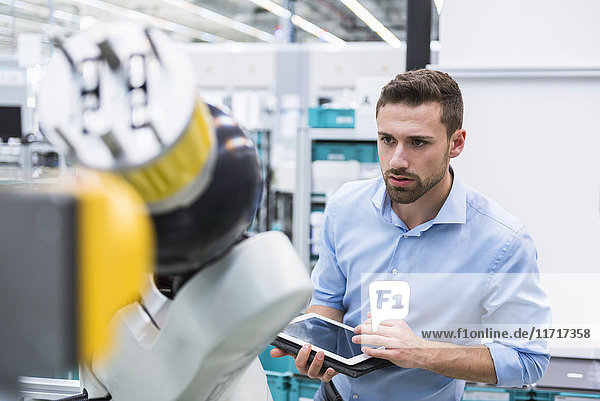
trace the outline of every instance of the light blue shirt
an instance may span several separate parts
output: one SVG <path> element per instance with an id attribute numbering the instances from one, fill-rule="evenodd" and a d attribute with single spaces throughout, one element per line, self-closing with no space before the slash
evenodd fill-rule
<path id="1" fill-rule="evenodd" d="M 545 293 L 540 287 L 536 251 L 532 240 L 522 224 L 497 204 L 465 185 L 455 176 L 449 196 L 435 218 L 410 230 L 391 208 L 382 177 L 349 183 L 335 193 L 327 203 L 321 234 L 319 259 L 312 274 L 314 291 L 311 305 L 323 305 L 344 311 L 344 324 L 354 327 L 363 322 L 369 309 L 368 284 L 374 279 L 404 280 L 410 284 L 410 298 L 406 322 L 419 337 L 422 331 L 461 327 L 470 328 L 486 326 L 511 328 L 550 325 L 551 314 Z M 409 369 L 393 366 L 353 379 L 339 373 L 333 380 L 344 400 L 362 400 L 366 401 L 461 400 L 465 382 L 420 369 Z M 549 362 L 547 342 L 510 338 L 489 340 L 457 339 L 450 342 L 466 344 L 484 344 L 489 348 L 497 375 L 498 387 L 518 387 L 535 382 L 541 377 Z"/>

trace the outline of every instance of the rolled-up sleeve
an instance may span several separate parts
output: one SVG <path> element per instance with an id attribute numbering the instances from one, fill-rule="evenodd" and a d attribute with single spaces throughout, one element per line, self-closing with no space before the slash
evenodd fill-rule
<path id="1" fill-rule="evenodd" d="M 530 335 L 532 330 L 550 327 L 552 319 L 548 299 L 539 282 L 539 273 L 537 265 L 537 254 L 532 239 L 524 228 L 508 239 L 497 258 L 496 263 L 488 281 L 488 290 L 483 305 L 486 311 L 482 322 L 487 325 L 498 325 L 511 328 L 511 334 L 516 330 L 527 331 Z M 534 383 L 542 377 L 549 363 L 550 356 L 547 340 L 537 339 L 533 336 L 516 336 L 512 338 L 486 343 L 492 357 L 497 377 L 497 385 L 501 387 L 520 387 Z"/>
<path id="2" fill-rule="evenodd" d="M 324 214 L 321 230 L 319 252 L 319 258 L 311 275 L 311 279 L 313 286 L 313 296 L 310 305 L 321 305 L 344 311 L 343 299 L 346 289 L 346 278 L 338 264 L 335 252 L 335 201 L 332 199 L 328 204 Z"/>
<path id="3" fill-rule="evenodd" d="M 502 387 L 520 387 L 537 382 L 543 375 L 549 363 L 550 357 L 548 353 L 532 353 L 504 345 L 497 342 L 485 344 L 489 350 L 493 360 L 497 378 L 497 386 Z"/>

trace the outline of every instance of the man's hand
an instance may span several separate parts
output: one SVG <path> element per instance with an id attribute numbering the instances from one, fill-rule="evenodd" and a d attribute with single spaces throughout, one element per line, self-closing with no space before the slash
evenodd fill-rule
<path id="1" fill-rule="evenodd" d="M 362 352 L 370 356 L 388 360 L 400 367 L 409 368 L 426 368 L 427 349 L 430 348 L 429 342 L 416 336 L 406 322 L 402 320 L 390 320 L 382 321 L 377 332 L 373 332 L 372 319 L 369 311 L 367 320 L 362 324 L 356 327 L 354 331 L 357 335 L 352 338 L 353 343 L 366 344 L 370 346 L 362 346 Z M 386 349 L 377 348 L 382 346 Z"/>
<path id="2" fill-rule="evenodd" d="M 362 347 L 364 353 L 373 357 L 389 360 L 398 366 L 406 368 L 422 368 L 449 377 L 469 381 L 496 384 L 497 380 L 495 368 L 489 349 L 484 345 L 469 346 L 443 342 L 428 341 L 416 336 L 410 327 L 402 320 L 390 320 L 381 322 L 377 333 L 373 332 L 371 316 L 369 311 L 367 320 L 355 328 L 356 335 L 352 339 L 353 343 L 370 344 Z M 385 349 L 372 348 L 384 346 Z"/>
<path id="3" fill-rule="evenodd" d="M 324 359 L 324 353 L 321 351 L 318 352 L 309 367 L 308 364 L 308 358 L 310 354 L 311 345 L 306 344 L 299 350 L 298 355 L 294 358 L 296 366 L 299 372 L 306 375 L 311 378 L 315 379 L 319 379 L 324 382 L 329 382 L 338 372 L 331 368 L 329 368 L 323 373 L 321 373 Z M 279 348 L 275 348 L 270 351 L 270 355 L 275 358 L 283 357 L 289 354 Z"/>
<path id="4" fill-rule="evenodd" d="M 321 371 L 324 359 L 324 353 L 321 351 L 317 353 L 309 367 L 307 364 L 310 353 L 311 346 L 307 344 L 299 350 L 298 356 L 294 357 L 296 366 L 299 372 L 313 378 L 319 379 L 324 382 L 329 382 L 334 376 L 338 374 L 334 369 L 328 368 L 325 372 L 321 374 Z M 312 305 L 307 308 L 306 313 L 316 313 L 342 323 L 344 312 L 340 310 L 325 306 L 317 305 Z M 283 357 L 289 354 L 279 348 L 275 348 L 270 351 L 270 355 L 275 358 Z"/>

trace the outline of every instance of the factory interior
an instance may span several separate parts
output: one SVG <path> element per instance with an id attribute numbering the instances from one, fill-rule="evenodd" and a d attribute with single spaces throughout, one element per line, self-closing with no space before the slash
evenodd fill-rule
<path id="1" fill-rule="evenodd" d="M 505 400 L 578 401 L 600 399 L 600 51 L 600 0 L 183 0 L 0 0 L 0 281 L 0 401 L 91 400 L 136 401 L 318 401 Z M 445 72 L 458 83 L 464 103 L 465 147 L 459 157 L 450 159 L 450 174 L 495 202 L 522 223 L 534 242 L 535 288 L 543 290 L 551 313 L 551 324 L 528 327 L 545 346 L 550 360 L 539 375 L 516 386 L 490 383 L 426 370 L 459 388 L 452 399 L 445 392 L 419 398 L 416 380 L 391 398 L 369 392 L 368 379 L 393 369 L 407 371 L 421 369 L 385 365 L 381 372 L 343 371 L 331 381 L 341 390 L 336 399 L 316 374 L 297 367 L 293 356 L 273 357 L 275 339 L 298 349 L 302 346 L 280 333 L 307 310 L 315 286 L 327 281 L 311 275 L 327 263 L 322 260 L 352 245 L 329 241 L 336 209 L 326 209 L 331 199 L 338 205 L 355 197 L 344 184 L 355 181 L 380 182 L 384 172 L 378 102 L 383 87 L 398 74 L 421 69 Z M 425 268 L 411 285 L 412 308 L 400 317 L 420 327 L 417 281 L 445 287 L 439 292 L 468 303 L 468 295 Z M 498 293 L 514 290 L 523 305 L 536 299 L 522 283 L 495 288 Z M 351 287 L 368 305 L 371 287 L 362 282 Z M 325 362 L 350 364 L 349 359 L 325 350 Z M 455 314 L 443 309 L 427 312 L 446 322 Z M 515 316 L 510 330 L 522 332 L 521 316 Z M 355 244 L 376 241 L 368 231 Z M 344 320 L 346 331 L 365 320 L 357 321 Z M 373 255 L 394 245 L 378 243 Z M 530 363 L 519 354 L 521 368 Z"/>

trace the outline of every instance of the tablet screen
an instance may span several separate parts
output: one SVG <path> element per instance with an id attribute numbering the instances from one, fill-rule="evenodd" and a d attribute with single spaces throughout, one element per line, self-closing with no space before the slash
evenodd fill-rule
<path id="1" fill-rule="evenodd" d="M 288 325 L 282 332 L 296 338 L 325 350 L 343 357 L 349 359 L 362 354 L 361 349 L 361 345 L 352 343 L 351 339 L 355 335 L 353 331 L 336 325 L 316 317 L 311 317 L 307 319 L 294 322 Z"/>

